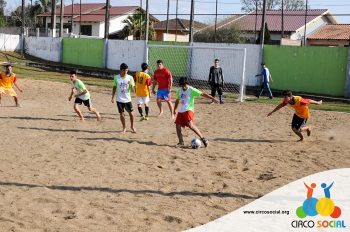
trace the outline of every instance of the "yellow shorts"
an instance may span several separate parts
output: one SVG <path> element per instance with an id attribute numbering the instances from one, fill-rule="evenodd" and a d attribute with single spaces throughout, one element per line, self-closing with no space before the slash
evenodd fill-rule
<path id="1" fill-rule="evenodd" d="M 14 97 L 18 96 L 17 95 L 13 88 L 8 89 L 0 87 L 0 94 L 4 94 L 7 95 Z"/>

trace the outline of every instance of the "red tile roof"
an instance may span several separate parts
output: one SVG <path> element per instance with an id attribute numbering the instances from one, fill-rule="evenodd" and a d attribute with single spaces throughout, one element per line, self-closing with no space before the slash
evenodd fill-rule
<path id="1" fill-rule="evenodd" d="M 308 39 L 327 40 L 349 40 L 350 38 L 350 24 L 331 24 L 323 26 L 320 30 L 319 30 L 315 32 L 315 33 L 308 37 Z"/>
<path id="2" fill-rule="evenodd" d="M 234 26 L 241 30 L 248 31 L 255 31 L 255 22 L 257 19 L 257 30 L 259 31 L 261 26 L 262 16 L 262 11 L 257 11 L 257 17 L 255 12 L 251 12 L 250 14 L 244 16 L 238 17 L 232 17 L 232 22 L 228 22 L 223 26 Z M 304 26 L 305 20 L 305 10 L 284 10 L 284 30 L 292 32 Z M 282 10 L 267 10 L 266 13 L 266 20 L 268 27 L 269 31 L 281 31 L 281 20 Z M 313 20 L 322 15 L 326 15 L 329 13 L 327 9 L 312 9 L 307 11 L 307 24 Z"/>
<path id="3" fill-rule="evenodd" d="M 81 20 L 83 22 L 103 22 L 105 19 L 105 9 L 101 9 L 99 10 L 93 11 L 85 15 L 82 15 Z M 119 6 L 117 7 L 111 7 L 110 10 L 110 18 L 117 17 L 127 14 L 140 8 L 137 6 Z M 74 21 L 80 21 L 80 16 L 79 16 L 75 18 L 74 17 Z"/>
<path id="4" fill-rule="evenodd" d="M 176 30 L 189 31 L 190 24 L 190 20 L 185 19 L 181 19 L 177 18 L 178 19 L 169 19 L 168 24 L 168 29 L 171 30 Z M 157 30 L 166 30 L 166 20 L 162 21 L 161 21 L 154 24 L 154 29 Z M 206 26 L 207 25 L 196 21 L 194 21 L 194 29 L 196 30 L 202 28 Z M 177 21 L 177 26 L 176 24 Z"/>
<path id="5" fill-rule="evenodd" d="M 100 9 L 101 9 L 107 5 L 104 3 L 92 3 L 90 4 L 81 4 L 81 13 L 84 14 Z M 67 17 L 72 15 L 72 5 L 67 5 L 69 6 L 65 6 L 63 11 L 65 16 Z M 73 4 L 73 11 L 74 15 L 79 15 L 80 13 L 80 4 Z M 51 16 L 51 12 L 46 12 L 39 15 L 37 16 L 47 17 Z M 56 12 L 56 15 L 60 15 L 60 8 L 58 8 Z"/>

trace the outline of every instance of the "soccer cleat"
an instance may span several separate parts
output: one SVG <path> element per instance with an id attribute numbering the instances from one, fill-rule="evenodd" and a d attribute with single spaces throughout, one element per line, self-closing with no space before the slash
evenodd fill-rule
<path id="1" fill-rule="evenodd" d="M 140 121 L 146 120 L 145 119 L 145 117 L 143 116 L 141 116 Z"/>
<path id="2" fill-rule="evenodd" d="M 201 137 L 201 140 L 205 147 L 207 147 L 209 143 L 209 140 L 203 137 L 202 139 Z"/>
<path id="3" fill-rule="evenodd" d="M 145 115 L 144 120 L 148 121 L 146 120 L 149 120 L 149 118 L 150 117 L 146 116 Z"/>

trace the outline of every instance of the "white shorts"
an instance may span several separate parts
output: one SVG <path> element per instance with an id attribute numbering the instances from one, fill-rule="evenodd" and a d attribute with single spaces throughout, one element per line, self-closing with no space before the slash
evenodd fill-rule
<path id="1" fill-rule="evenodd" d="M 149 96 L 145 96 L 147 97 L 137 97 L 136 101 L 137 99 L 137 105 L 148 104 L 150 100 Z"/>

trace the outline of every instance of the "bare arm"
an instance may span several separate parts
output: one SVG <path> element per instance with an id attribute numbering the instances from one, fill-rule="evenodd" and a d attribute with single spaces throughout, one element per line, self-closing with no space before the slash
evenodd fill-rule
<path id="1" fill-rule="evenodd" d="M 272 75 L 270 73 L 269 78 L 272 83 L 273 82 Z"/>
<path id="2" fill-rule="evenodd" d="M 113 86 L 112 93 L 112 95 L 111 102 L 114 103 L 114 99 L 116 92 L 116 86 Z"/>
<path id="3" fill-rule="evenodd" d="M 286 104 L 282 103 L 280 104 L 277 106 L 276 106 L 274 110 L 269 113 L 268 114 L 267 116 L 273 115 L 271 114 L 273 113 L 284 107 L 285 105 Z"/>
<path id="4" fill-rule="evenodd" d="M 310 104 L 321 105 L 322 104 L 322 100 L 318 101 L 310 100 L 309 104 L 310 102 Z"/>
<path id="5" fill-rule="evenodd" d="M 19 91 L 22 92 L 24 91 L 19 87 L 19 85 L 17 83 L 17 81 L 15 81 L 14 84 Z"/>
<path id="6" fill-rule="evenodd" d="M 86 94 L 87 92 L 87 91 L 85 88 L 84 91 L 79 94 L 75 95 L 76 99 L 77 98 Z"/>
<path id="7" fill-rule="evenodd" d="M 173 113 L 175 116 L 176 112 L 176 111 L 178 107 L 180 100 L 178 99 L 176 99 L 174 108 Z"/>
<path id="8" fill-rule="evenodd" d="M 203 93 L 200 95 L 206 98 L 210 99 L 216 103 L 218 103 L 218 100 L 210 95 L 207 94 L 207 93 Z"/>
<path id="9" fill-rule="evenodd" d="M 158 82 L 154 79 L 153 85 L 152 88 L 152 93 L 155 94 L 156 92 L 155 93 L 155 88 L 158 84 Z"/>
<path id="10" fill-rule="evenodd" d="M 70 102 L 74 94 L 74 90 L 73 92 L 74 88 L 72 88 L 71 91 L 70 95 L 68 99 Z"/>
<path id="11" fill-rule="evenodd" d="M 150 98 L 151 96 L 150 85 L 149 87 L 147 84 L 147 88 L 149 95 Z"/>

